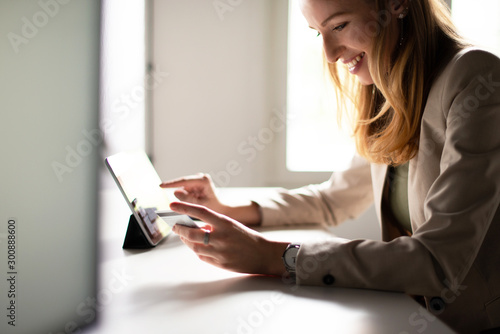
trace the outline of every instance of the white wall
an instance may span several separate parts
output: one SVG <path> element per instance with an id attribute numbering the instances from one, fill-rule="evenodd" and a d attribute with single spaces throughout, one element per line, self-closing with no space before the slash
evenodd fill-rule
<path id="1" fill-rule="evenodd" d="M 275 84 L 272 73 L 279 67 L 286 73 L 286 51 L 281 63 L 271 64 L 276 50 L 274 41 L 275 27 L 279 23 L 286 29 L 287 1 L 254 0 L 250 1 L 218 1 L 227 5 L 221 10 L 213 5 L 218 2 L 194 0 L 170 1 L 156 0 L 154 4 L 154 47 L 153 58 L 156 71 L 168 72 L 167 80 L 153 90 L 153 153 L 154 163 L 161 177 L 165 179 L 198 172 L 210 172 L 220 186 L 267 186 L 266 157 L 275 141 L 266 129 L 281 121 L 272 115 L 274 110 L 284 115 L 284 93 L 282 102 L 275 100 Z M 285 9 L 277 12 L 278 5 Z"/>

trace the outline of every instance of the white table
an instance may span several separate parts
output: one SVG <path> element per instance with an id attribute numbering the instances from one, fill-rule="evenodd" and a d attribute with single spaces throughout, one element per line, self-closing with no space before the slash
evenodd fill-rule
<path id="1" fill-rule="evenodd" d="M 93 307 L 99 310 L 97 324 L 84 328 L 84 334 L 124 333 L 214 333 L 220 334 L 293 333 L 423 333 L 453 333 L 449 328 L 404 294 L 355 289 L 297 286 L 284 283 L 278 278 L 237 274 L 213 267 L 199 260 L 175 235 L 171 235 L 155 248 L 148 250 L 125 250 L 121 248 L 130 212 L 117 190 L 103 191 L 99 244 L 101 256 L 98 295 L 100 302 L 83 310 L 90 320 Z M 299 241 L 330 236 L 324 229 L 303 229 L 262 232 L 271 238 Z M 92 305 L 92 298 L 87 302 Z"/>

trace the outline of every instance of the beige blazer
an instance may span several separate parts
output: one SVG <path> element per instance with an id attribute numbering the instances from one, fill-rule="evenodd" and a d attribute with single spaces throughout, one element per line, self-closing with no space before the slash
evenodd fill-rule
<path id="1" fill-rule="evenodd" d="M 468 49 L 457 54 L 433 83 L 423 114 L 418 155 L 410 161 L 408 179 L 409 205 L 413 236 L 402 236 L 394 226 L 388 210 L 383 209 L 383 194 L 388 166 L 367 163 L 358 159 L 348 171 L 336 173 L 327 182 L 290 191 L 282 190 L 271 198 L 256 201 L 262 207 L 263 225 L 288 225 L 308 222 L 335 225 L 358 215 L 374 202 L 378 218 L 381 225 L 383 241 L 335 239 L 302 244 L 297 259 L 297 284 L 363 288 L 404 292 L 413 295 L 424 296 L 427 308 L 457 331 L 469 333 L 500 326 L 500 59 L 487 52 L 475 49 Z M 423 324 L 416 313 L 408 315 L 410 324 L 415 325 L 418 331 Z"/>

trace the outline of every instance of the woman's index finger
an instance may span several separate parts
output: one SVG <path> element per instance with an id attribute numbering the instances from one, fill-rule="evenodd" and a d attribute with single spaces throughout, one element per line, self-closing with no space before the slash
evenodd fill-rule
<path id="1" fill-rule="evenodd" d="M 159 187 L 165 188 L 169 188 L 187 186 L 192 186 L 197 183 L 201 183 L 202 177 L 195 175 L 191 176 L 183 177 L 176 179 L 175 179 L 168 181 L 162 182 Z"/>

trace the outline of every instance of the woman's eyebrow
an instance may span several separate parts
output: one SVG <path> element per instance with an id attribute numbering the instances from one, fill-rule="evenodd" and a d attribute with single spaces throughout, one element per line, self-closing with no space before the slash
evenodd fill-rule
<path id="1" fill-rule="evenodd" d="M 323 27 L 331 20 L 338 16 L 346 15 L 352 13 L 348 11 L 342 11 L 340 12 L 334 13 L 329 16 L 321 23 L 321 27 Z M 309 26 L 310 29 L 316 30 L 316 28 Z"/>
<path id="2" fill-rule="evenodd" d="M 338 16 L 349 14 L 351 12 L 346 11 L 343 11 L 335 13 L 332 14 L 324 20 L 321 24 L 322 27 L 324 27 L 329 21 Z"/>

